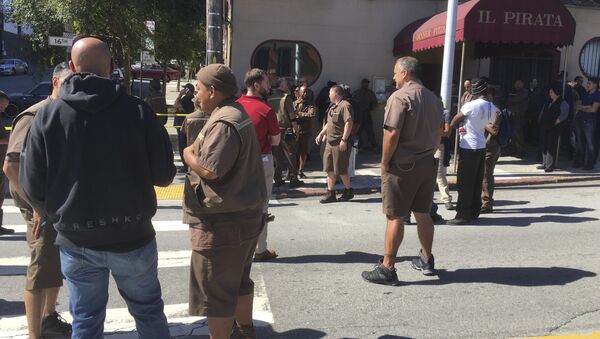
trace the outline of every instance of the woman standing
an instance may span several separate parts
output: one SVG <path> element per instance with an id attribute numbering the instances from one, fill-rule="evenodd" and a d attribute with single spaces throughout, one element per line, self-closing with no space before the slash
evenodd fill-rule
<path id="1" fill-rule="evenodd" d="M 553 84 L 549 90 L 550 102 L 545 105 L 538 118 L 540 134 L 540 140 L 542 155 L 542 164 L 537 166 L 537 169 L 542 169 L 546 172 L 552 172 L 554 169 L 555 159 L 559 136 L 561 132 L 560 123 L 564 121 L 568 118 L 569 110 L 569 105 L 562 97 L 562 87 L 558 84 Z"/>

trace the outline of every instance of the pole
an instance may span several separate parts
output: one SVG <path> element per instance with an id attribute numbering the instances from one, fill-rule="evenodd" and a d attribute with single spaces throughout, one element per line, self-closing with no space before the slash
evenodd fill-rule
<path id="1" fill-rule="evenodd" d="M 448 4 L 446 26 L 443 65 L 441 84 L 441 96 L 445 109 L 449 109 L 451 104 L 452 84 L 454 65 L 455 42 L 456 28 L 456 15 L 458 4 L 458 0 L 449 0 Z"/>
<path id="2" fill-rule="evenodd" d="M 567 78 L 567 69 L 569 50 L 569 46 L 565 46 L 565 54 L 563 68 L 563 99 L 565 98 L 566 94 L 567 82 L 566 84 Z M 554 160 L 554 167 L 557 168 L 559 159 L 561 140 L 561 134 L 559 134 L 556 152 L 556 156 Z"/>
<path id="3" fill-rule="evenodd" d="M 207 36 L 206 43 L 206 64 L 219 63 L 223 63 L 223 36 L 222 32 L 223 26 L 223 0 L 207 0 L 207 27 L 206 32 Z"/>
<path id="4" fill-rule="evenodd" d="M 139 86 L 139 98 L 142 99 L 142 83 L 143 65 L 143 53 L 144 45 L 143 36 L 142 39 L 140 57 L 140 67 Z"/>
<path id="5" fill-rule="evenodd" d="M 458 86 L 458 96 L 457 111 L 460 110 L 461 100 L 463 92 L 464 72 L 464 66 L 466 46 L 466 42 L 463 40 L 462 46 L 461 57 L 460 78 Z M 453 165 L 453 170 L 455 174 L 457 172 L 458 160 L 459 135 L 459 134 L 455 132 L 455 141 Z"/>

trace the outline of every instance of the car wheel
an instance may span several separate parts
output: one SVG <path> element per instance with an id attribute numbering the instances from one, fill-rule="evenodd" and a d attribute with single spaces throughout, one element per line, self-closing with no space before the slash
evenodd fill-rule
<path id="1" fill-rule="evenodd" d="M 20 111 L 19 107 L 14 104 L 9 104 L 6 109 L 4 113 L 4 114 L 7 118 L 11 118 L 11 119 L 17 116 L 20 112 Z"/>
<path id="2" fill-rule="evenodd" d="M 11 73 L 11 75 L 16 75 L 17 73 L 16 69 L 14 68 L 12 68 Z"/>

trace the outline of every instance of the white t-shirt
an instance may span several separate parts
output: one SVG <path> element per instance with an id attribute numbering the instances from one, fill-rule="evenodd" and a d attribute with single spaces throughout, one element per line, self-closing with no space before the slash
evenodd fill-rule
<path id="1" fill-rule="evenodd" d="M 486 149 L 485 126 L 493 120 L 496 112 L 496 107 L 490 102 L 480 98 L 464 104 L 460 110 L 465 116 L 461 126 L 459 127 L 460 141 L 460 147 L 464 149 Z"/>

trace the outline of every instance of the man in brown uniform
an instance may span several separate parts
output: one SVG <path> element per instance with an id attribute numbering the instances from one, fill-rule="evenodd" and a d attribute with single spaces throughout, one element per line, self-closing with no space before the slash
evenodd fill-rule
<path id="1" fill-rule="evenodd" d="M 524 86 L 524 82 L 521 80 L 516 80 L 514 84 L 514 91 L 508 94 L 507 108 L 512 112 L 514 131 L 512 140 L 515 153 L 516 156 L 522 158 L 526 156 L 525 131 L 525 126 L 527 122 L 527 112 L 529 105 L 529 92 Z"/>
<path id="2" fill-rule="evenodd" d="M 184 149 L 184 157 L 190 168 L 184 188 L 185 209 L 183 222 L 189 224 L 192 249 L 189 310 L 191 315 L 207 316 L 209 329 L 212 338 L 229 338 L 235 315 L 237 330 L 242 338 L 256 338 L 252 322 L 252 311 L 254 284 L 250 277 L 250 271 L 258 237 L 263 227 L 263 209 L 267 201 L 266 187 L 258 140 L 252 122 L 240 104 L 234 102 L 234 96 L 237 92 L 236 78 L 230 68 L 221 64 L 211 64 L 201 69 L 197 75 L 197 98 L 203 111 L 210 112 L 210 118 L 192 145 Z"/>
<path id="3" fill-rule="evenodd" d="M 473 100 L 472 87 L 471 81 L 469 80 L 465 80 L 463 85 L 464 91 L 461 98 L 460 102 L 460 106 L 461 108 L 464 104 Z"/>
<path id="4" fill-rule="evenodd" d="M 288 166 L 289 183 L 290 187 L 299 187 L 305 183 L 298 179 L 298 170 L 296 150 L 296 132 L 298 128 L 296 121 L 297 117 L 294 112 L 293 99 L 289 92 L 288 81 L 284 78 L 277 79 L 277 86 L 273 93 L 266 101 L 276 114 L 281 133 L 281 143 L 277 146 L 273 147 L 273 154 L 276 160 L 275 175 L 274 173 L 275 186 L 283 185 L 285 181 L 282 177 L 285 162 Z"/>
<path id="5" fill-rule="evenodd" d="M 329 97 L 331 104 L 327 112 L 327 120 L 315 141 L 318 146 L 326 136 L 326 143 L 323 158 L 323 164 L 324 170 L 327 174 L 327 187 L 328 193 L 319 201 L 322 203 L 328 203 L 338 201 L 348 201 L 354 197 L 350 178 L 348 174 L 349 161 L 352 144 L 349 139 L 352 131 L 354 113 L 351 105 L 348 101 L 343 99 L 345 93 L 343 88 L 337 84 L 329 89 Z M 336 198 L 334 187 L 338 174 L 344 184 L 344 190 L 340 198 Z"/>
<path id="6" fill-rule="evenodd" d="M 387 219 L 384 247 L 384 257 L 373 270 L 363 272 L 362 277 L 369 282 L 390 285 L 398 285 L 399 281 L 394 267 L 399 246 L 403 238 L 404 230 L 403 216 L 411 210 L 415 216 L 421 248 L 417 258 L 412 261 L 412 266 L 427 275 L 434 275 L 434 258 L 431 252 L 434 232 L 433 222 L 429 213 L 431 208 L 436 176 L 437 166 L 434 154 L 440 142 L 443 124 L 443 105 L 436 95 L 424 87 L 419 80 L 419 64 L 416 58 L 405 57 L 397 60 L 394 70 L 394 78 L 398 90 L 389 97 L 385 110 L 383 148 L 381 165 L 382 173 L 382 185 L 383 211 L 386 215 Z"/>
<path id="7" fill-rule="evenodd" d="M 57 234 L 52 225 L 41 226 L 41 215 L 28 203 L 19 187 L 19 174 L 20 154 L 32 121 L 38 110 L 52 100 L 60 97 L 60 87 L 64 79 L 71 74 L 67 63 L 63 62 L 55 67 L 52 78 L 53 87 L 51 95 L 45 100 L 30 107 L 15 117 L 3 169 L 10 182 L 10 190 L 15 204 L 20 210 L 27 224 L 27 242 L 30 249 L 30 261 L 27 271 L 24 295 L 24 301 L 30 338 L 49 337 L 59 335 L 70 337 L 71 333 L 71 325 L 67 324 L 55 310 L 59 290 L 62 285 L 62 275 L 60 265 L 59 249 L 54 244 Z"/>
<path id="8" fill-rule="evenodd" d="M 314 102 L 314 94 L 306 85 L 302 85 L 298 91 L 298 98 L 294 103 L 294 109 L 297 116 L 297 122 L 298 126 L 297 135 L 298 146 L 297 150 L 299 163 L 299 176 L 303 178 L 305 177 L 303 172 L 308 154 L 310 151 L 312 131 L 313 129 L 313 122 L 316 117 L 318 109 Z"/>

